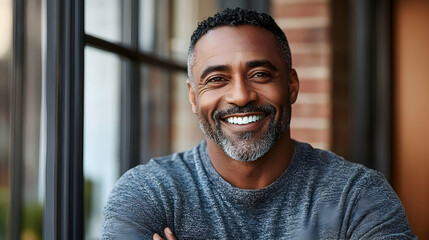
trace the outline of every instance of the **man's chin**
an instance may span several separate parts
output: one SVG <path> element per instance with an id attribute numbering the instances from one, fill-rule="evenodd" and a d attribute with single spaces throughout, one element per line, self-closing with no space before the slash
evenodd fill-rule
<path id="1" fill-rule="evenodd" d="M 254 161 L 266 154 L 271 148 L 273 144 L 268 139 L 264 139 L 255 137 L 255 133 L 251 132 L 246 132 L 232 138 L 224 137 L 225 136 L 220 137 L 217 143 L 223 150 L 227 156 L 233 159 L 247 162 Z"/>
<path id="2" fill-rule="evenodd" d="M 269 129 L 265 129 L 265 125 L 257 129 L 253 129 L 248 131 L 236 131 L 235 129 L 227 127 L 222 124 L 217 123 L 215 128 L 211 128 L 210 124 L 205 124 L 200 120 L 200 126 L 206 136 L 217 144 L 223 150 L 226 155 L 235 160 L 249 162 L 254 161 L 265 155 L 274 145 L 277 140 L 275 128 L 271 127 L 266 127 Z"/>
<path id="3" fill-rule="evenodd" d="M 261 149 L 260 146 L 251 144 L 237 146 L 237 144 L 231 145 L 233 144 L 223 144 L 222 148 L 226 155 L 235 160 L 246 162 L 250 162 L 255 161 L 260 158 L 264 155 L 269 151 L 269 147 L 268 149 Z"/>

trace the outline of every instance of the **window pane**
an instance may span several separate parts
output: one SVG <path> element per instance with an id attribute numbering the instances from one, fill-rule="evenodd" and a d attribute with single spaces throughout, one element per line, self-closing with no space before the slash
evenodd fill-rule
<path id="1" fill-rule="evenodd" d="M 169 0 L 139 0 L 139 44 L 140 50 L 145 52 L 149 52 L 165 58 L 169 58 L 169 38 L 170 20 L 169 4 Z"/>
<path id="2" fill-rule="evenodd" d="M 45 184 L 44 178 L 45 168 L 43 153 L 43 133 L 40 129 L 44 129 L 41 123 L 42 91 L 42 49 L 41 34 L 42 30 L 41 25 L 41 0 L 29 1 L 26 4 L 25 40 L 24 75 L 23 104 L 22 155 L 23 159 L 22 172 L 22 209 L 21 238 L 26 239 L 42 239 L 43 206 L 44 202 Z"/>
<path id="3" fill-rule="evenodd" d="M 140 32 L 139 40 L 140 50 L 147 52 L 151 52 L 154 50 L 155 40 L 154 36 L 155 34 L 155 0 L 139 0 L 139 34 Z"/>
<path id="4" fill-rule="evenodd" d="M 8 227 L 8 218 L 10 207 L 10 183 L 9 179 L 10 175 L 9 168 L 9 143 L 10 145 L 9 137 L 10 131 L 9 110 L 10 112 L 9 103 L 9 87 L 8 83 L 9 79 L 12 59 L 11 59 L 10 55 L 12 48 L 12 0 L 0 0 L 0 29 L 2 29 L 2 36 L 0 39 L 0 239 L 8 239 L 9 234 Z"/>
<path id="5" fill-rule="evenodd" d="M 122 38 L 121 33 L 121 24 L 122 26 L 121 16 L 122 16 L 121 12 L 122 0 L 85 0 L 85 29 L 86 33 L 102 38 L 109 41 L 117 42 L 121 42 Z"/>
<path id="6" fill-rule="evenodd" d="M 84 168 L 85 190 L 85 219 L 86 239 L 99 239 L 101 226 L 103 219 L 103 207 L 107 201 L 108 196 L 119 176 L 120 162 L 120 144 L 121 88 L 121 59 L 117 56 L 113 54 L 89 47 L 85 47 L 85 54 L 84 114 Z"/>
<path id="7" fill-rule="evenodd" d="M 186 73 L 181 73 L 177 72 L 172 75 L 172 84 L 171 88 L 172 96 L 172 105 L 171 109 L 172 115 L 171 120 L 172 134 L 171 138 L 172 144 L 172 151 L 174 152 L 183 151 L 191 148 L 203 140 L 204 136 L 202 132 L 199 127 L 197 116 L 193 114 L 191 106 L 189 102 L 187 85 L 186 83 L 187 77 Z"/>
<path id="8" fill-rule="evenodd" d="M 141 118 L 141 150 L 140 154 L 142 162 L 146 162 L 152 157 L 164 155 L 170 153 L 170 91 L 169 72 L 164 69 L 148 65 L 142 65 L 141 72 L 141 104 L 142 113 Z"/>

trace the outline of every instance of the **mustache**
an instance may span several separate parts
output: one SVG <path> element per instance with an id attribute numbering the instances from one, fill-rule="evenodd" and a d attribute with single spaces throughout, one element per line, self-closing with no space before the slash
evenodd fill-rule
<path id="1" fill-rule="evenodd" d="M 267 105 L 257 106 L 252 104 L 248 104 L 244 106 L 238 106 L 234 107 L 224 110 L 216 110 L 213 114 L 213 119 L 216 121 L 221 118 L 227 115 L 235 114 L 240 113 L 261 112 L 275 115 L 276 111 L 275 107 L 271 105 Z"/>

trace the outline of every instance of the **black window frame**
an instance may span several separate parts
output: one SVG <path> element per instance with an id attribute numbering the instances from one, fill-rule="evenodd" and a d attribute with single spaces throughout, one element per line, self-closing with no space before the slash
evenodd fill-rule
<path id="1" fill-rule="evenodd" d="M 394 84 L 392 78 L 393 70 L 393 12 L 394 0 L 383 0 L 374 2 L 369 0 L 331 0 L 331 13 L 332 20 L 331 35 L 333 52 L 332 59 L 332 94 L 333 98 L 332 109 L 332 150 L 350 161 L 359 163 L 382 172 L 391 181 L 392 169 L 393 144 L 392 140 L 393 132 L 393 96 Z"/>

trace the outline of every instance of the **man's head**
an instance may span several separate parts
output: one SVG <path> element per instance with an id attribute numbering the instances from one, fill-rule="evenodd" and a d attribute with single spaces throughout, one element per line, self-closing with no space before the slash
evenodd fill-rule
<path id="1" fill-rule="evenodd" d="M 295 102 L 299 85 L 296 73 L 290 66 L 289 50 L 283 51 L 285 47 L 279 48 L 279 35 L 283 36 L 287 46 L 286 38 L 283 33 L 275 35 L 272 31 L 260 25 L 268 25 L 273 30 L 273 24 L 281 31 L 270 16 L 246 10 L 237 9 L 225 11 L 216 15 L 214 19 L 205 22 L 214 22 L 206 27 L 207 23 L 201 23 L 192 38 L 190 50 L 191 54 L 190 71 L 194 83 L 188 83 L 189 97 L 193 112 L 197 114 L 199 119 L 201 128 L 208 138 L 222 148 L 226 155 L 234 159 L 244 161 L 253 161 L 265 155 L 288 131 L 291 113 L 291 104 Z M 272 24 L 263 22 L 272 20 Z"/>
<path id="2" fill-rule="evenodd" d="M 195 46 L 199 39 L 209 31 L 217 27 L 224 26 L 229 26 L 236 27 L 242 25 L 250 25 L 264 28 L 273 33 L 277 41 L 278 52 L 285 60 L 288 71 L 290 71 L 292 67 L 292 62 L 290 48 L 286 37 L 284 33 L 277 24 L 272 17 L 264 13 L 259 13 L 255 11 L 247 9 L 235 8 L 237 9 L 227 9 L 214 15 L 199 23 L 197 28 L 193 33 L 191 37 L 188 53 L 187 65 L 188 71 L 188 77 L 192 84 L 194 84 L 194 79 L 192 75 L 192 68 L 195 61 L 195 56 L 194 52 Z"/>

